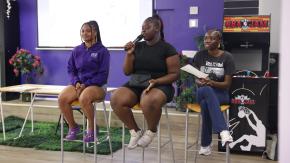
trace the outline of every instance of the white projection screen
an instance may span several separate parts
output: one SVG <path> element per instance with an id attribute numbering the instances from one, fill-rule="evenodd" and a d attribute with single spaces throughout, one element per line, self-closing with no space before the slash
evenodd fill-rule
<path id="1" fill-rule="evenodd" d="M 37 0 L 38 28 L 38 48 L 69 48 L 77 46 L 81 43 L 80 32 L 81 25 L 85 22 L 92 20 L 96 20 L 98 23 L 100 28 L 102 41 L 105 46 L 110 48 L 120 47 L 124 46 L 127 42 L 136 38 L 141 32 L 142 23 L 147 17 L 152 16 L 153 10 L 153 0 Z"/>

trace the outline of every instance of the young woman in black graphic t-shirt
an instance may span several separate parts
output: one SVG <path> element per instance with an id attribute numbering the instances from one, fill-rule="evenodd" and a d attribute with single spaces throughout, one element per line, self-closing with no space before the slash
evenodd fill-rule
<path id="1" fill-rule="evenodd" d="M 161 109 L 164 104 L 172 100 L 174 94 L 174 90 L 172 83 L 178 79 L 179 75 L 179 58 L 175 49 L 175 48 L 168 43 L 164 41 L 163 24 L 159 16 L 155 15 L 155 16 L 147 18 L 142 25 L 142 33 L 145 41 L 137 43 L 129 42 L 125 45 L 125 49 L 127 49 L 124 63 L 123 70 L 126 75 L 131 75 L 142 74 L 151 77 L 148 84 L 150 86 L 138 86 L 130 84 L 130 82 L 125 83 L 122 87 L 115 91 L 111 99 L 111 105 L 116 115 L 123 121 L 130 131 L 131 137 L 128 148 L 132 149 L 139 145 L 140 146 L 145 147 L 151 143 L 157 131 L 157 126 L 161 116 L 162 111 Z M 139 103 L 140 104 L 148 126 L 148 130 L 143 133 L 139 128 L 136 123 L 130 108 Z"/>
<path id="2" fill-rule="evenodd" d="M 206 50 L 198 52 L 195 56 L 193 65 L 201 71 L 210 75 L 205 79 L 197 79 L 196 81 L 198 85 L 197 94 L 197 100 L 201 107 L 202 121 L 202 129 L 201 146 L 199 154 L 204 155 L 211 155 L 212 127 L 216 133 L 220 133 L 222 144 L 228 143 L 234 141 L 228 130 L 228 126 L 227 125 L 220 109 L 220 104 L 229 103 L 229 94 L 228 90 L 231 84 L 232 76 L 235 71 L 235 67 L 232 55 L 228 52 L 219 49 L 221 41 L 221 34 L 219 31 L 211 30 L 206 33 L 204 39 L 204 43 Z"/>

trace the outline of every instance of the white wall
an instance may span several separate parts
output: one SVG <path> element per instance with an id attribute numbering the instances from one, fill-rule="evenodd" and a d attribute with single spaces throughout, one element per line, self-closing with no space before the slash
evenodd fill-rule
<path id="1" fill-rule="evenodd" d="M 279 163 L 289 163 L 290 157 L 289 153 L 290 149 L 290 140 L 289 142 L 290 134 L 289 120 L 290 114 L 290 105 L 289 101 L 290 85 L 289 86 L 290 80 L 290 75 L 289 71 L 290 67 L 289 61 L 290 63 L 289 41 L 290 35 L 290 31 L 289 29 L 290 23 L 289 19 L 290 15 L 290 11 L 289 7 L 290 5 L 290 1 L 288 0 L 282 0 L 281 11 L 281 24 L 279 24 L 281 27 L 281 35 L 280 44 L 281 42 L 280 51 L 281 49 L 280 58 L 280 63 L 279 68 L 280 72 L 279 85 L 279 137 Z"/>
<path id="2" fill-rule="evenodd" d="M 280 30 L 281 12 L 280 14 L 281 8 L 281 0 L 259 0 L 259 15 L 271 15 L 271 22 L 270 29 L 271 27 L 270 42 L 270 52 L 275 53 L 280 53 L 280 37 L 279 39 L 280 34 Z"/>

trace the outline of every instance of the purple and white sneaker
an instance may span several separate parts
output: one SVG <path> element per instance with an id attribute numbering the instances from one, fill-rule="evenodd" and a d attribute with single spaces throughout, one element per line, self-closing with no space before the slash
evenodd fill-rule
<path id="1" fill-rule="evenodd" d="M 88 130 L 86 134 L 83 139 L 83 141 L 87 143 L 92 142 L 94 142 L 94 130 Z M 99 130 L 97 127 L 96 131 L 97 129 L 96 134 L 96 139 L 98 142 L 98 138 Z"/>
<path id="2" fill-rule="evenodd" d="M 77 127 L 73 128 L 69 128 L 68 134 L 66 135 L 65 139 L 68 140 L 76 140 L 77 136 L 77 135 L 80 131 L 80 128 L 77 124 Z"/>

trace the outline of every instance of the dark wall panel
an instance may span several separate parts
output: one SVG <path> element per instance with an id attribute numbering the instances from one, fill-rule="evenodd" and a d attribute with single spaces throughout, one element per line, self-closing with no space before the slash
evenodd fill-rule
<path id="1" fill-rule="evenodd" d="M 11 8 L 9 18 L 8 18 L 6 13 L 7 9 L 7 5 L 5 0 L 1 0 L 1 5 L 0 27 L 1 25 L 0 32 L 0 47 L 1 71 L 1 86 L 8 86 L 15 85 L 20 83 L 20 79 L 19 77 L 15 77 L 13 71 L 13 67 L 9 64 L 9 60 L 14 54 L 19 46 L 20 42 L 19 25 L 19 12 L 18 5 L 17 1 L 10 1 L 11 5 Z M 16 94 L 10 93 L 8 93 L 2 96 L 4 100 L 8 100 L 18 98 Z"/>
<path id="2" fill-rule="evenodd" d="M 259 5 L 259 1 L 231 1 L 229 2 L 225 2 L 224 4 L 224 8 L 235 8 L 250 7 L 258 7 Z"/>
<path id="3" fill-rule="evenodd" d="M 257 8 L 237 8 L 233 9 L 224 9 L 224 15 L 258 15 L 259 9 Z"/>
<path id="4" fill-rule="evenodd" d="M 238 1 L 232 0 L 225 0 L 224 3 L 224 15 L 258 15 L 259 13 L 259 1 L 257 0 L 242 0 Z"/>

